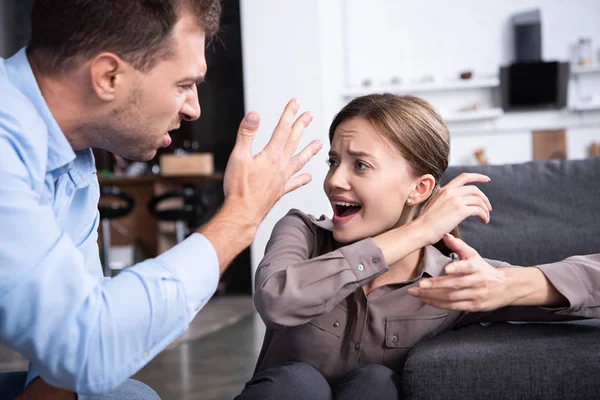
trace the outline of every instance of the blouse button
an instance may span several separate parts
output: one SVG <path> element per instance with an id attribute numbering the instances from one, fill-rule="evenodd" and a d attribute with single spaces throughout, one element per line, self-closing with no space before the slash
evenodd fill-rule
<path id="1" fill-rule="evenodd" d="M 360 264 L 357 266 L 358 270 L 362 272 L 364 270 L 364 266 L 361 264 Z"/>
<path id="2" fill-rule="evenodd" d="M 395 335 L 394 334 L 391 338 L 392 342 L 396 342 L 398 341 L 398 337 Z"/>
<path id="3" fill-rule="evenodd" d="M 337 321 L 335 322 L 334 322 L 333 326 L 334 328 L 338 328 L 340 325 L 338 321 Z"/>

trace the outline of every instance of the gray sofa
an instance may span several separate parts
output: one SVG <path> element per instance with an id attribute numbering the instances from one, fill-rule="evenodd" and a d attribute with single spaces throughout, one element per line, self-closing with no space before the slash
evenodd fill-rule
<path id="1" fill-rule="evenodd" d="M 415 346 L 408 355 L 403 372 L 403 391 L 406 399 L 600 399 L 600 319 L 568 322 L 512 324 L 508 323 L 494 323 L 488 326 L 478 324 L 447 332 Z M 578 254 L 600 253 L 600 157 L 584 160 L 530 162 L 516 165 L 460 167 L 450 167 L 442 181 L 447 182 L 463 171 L 484 173 L 491 177 L 491 182 L 480 186 L 489 197 L 493 207 L 491 223 L 485 226 L 473 217 L 461 224 L 461 233 L 464 239 L 484 257 L 507 261 L 516 265 L 533 265 L 556 261 Z"/>

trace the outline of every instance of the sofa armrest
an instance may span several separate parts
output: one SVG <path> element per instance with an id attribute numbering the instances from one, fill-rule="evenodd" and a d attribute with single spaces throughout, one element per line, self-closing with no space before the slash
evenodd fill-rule
<path id="1" fill-rule="evenodd" d="M 550 323 L 495 323 L 488 326 L 474 325 L 450 331 L 415 346 L 409 353 L 402 373 L 404 398 L 409 399 L 582 399 L 600 399 L 600 320 L 583 320 L 585 321 Z"/>

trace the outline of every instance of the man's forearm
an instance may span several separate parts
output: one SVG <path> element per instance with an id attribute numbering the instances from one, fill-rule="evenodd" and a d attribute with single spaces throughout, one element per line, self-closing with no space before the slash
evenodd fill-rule
<path id="1" fill-rule="evenodd" d="M 503 268 L 509 283 L 509 290 L 515 298 L 510 305 L 515 306 L 547 306 L 552 307 L 569 306 L 568 300 L 553 286 L 540 269 L 533 267 L 525 268 Z"/>
<path id="2" fill-rule="evenodd" d="M 211 243 L 216 251 L 219 262 L 220 273 L 222 274 L 235 257 L 251 244 L 254 239 L 259 222 L 252 219 L 242 207 L 237 206 L 235 202 L 227 201 L 211 221 L 198 229 L 198 232 L 204 235 Z"/>

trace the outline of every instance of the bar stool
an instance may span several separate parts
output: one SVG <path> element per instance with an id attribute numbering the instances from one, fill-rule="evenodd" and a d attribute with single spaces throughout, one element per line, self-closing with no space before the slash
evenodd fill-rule
<path id="1" fill-rule="evenodd" d="M 147 207 L 150 214 L 160 221 L 164 221 L 175 222 L 176 232 L 176 242 L 179 243 L 184 240 L 189 230 L 195 228 L 200 225 L 201 221 L 205 214 L 205 206 L 201 190 L 194 187 L 184 187 L 153 197 L 148 203 Z M 179 199 L 183 201 L 183 207 L 175 208 L 160 208 L 164 201 L 171 199 Z"/>
<path id="2" fill-rule="evenodd" d="M 110 250 L 111 244 L 110 231 L 110 221 L 119 218 L 126 216 L 133 208 L 135 204 L 134 198 L 122 191 L 118 187 L 112 186 L 104 186 L 100 188 L 101 198 L 111 198 L 114 200 L 107 205 L 98 205 L 102 227 L 103 257 L 103 270 L 104 276 L 111 276 L 112 274 L 110 266 Z"/>

